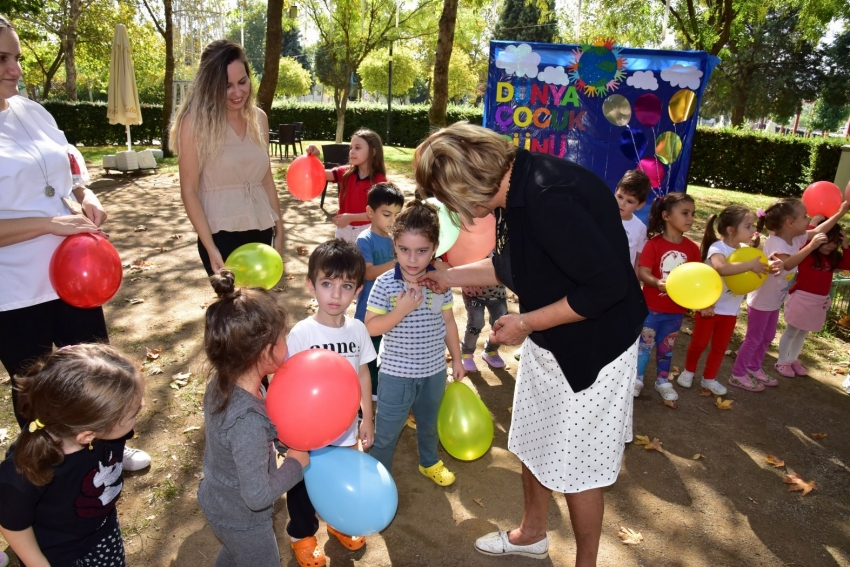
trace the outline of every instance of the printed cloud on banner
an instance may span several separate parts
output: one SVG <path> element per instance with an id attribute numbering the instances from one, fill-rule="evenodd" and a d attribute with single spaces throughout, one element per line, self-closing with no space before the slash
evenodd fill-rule
<path id="1" fill-rule="evenodd" d="M 658 89 L 658 82 L 652 71 L 637 71 L 626 80 L 626 84 L 635 88 L 645 90 L 650 90 L 654 91 Z"/>
<path id="2" fill-rule="evenodd" d="M 534 52 L 529 44 L 522 44 L 518 46 L 509 46 L 497 56 L 495 64 L 498 68 L 503 69 L 509 74 L 513 74 L 519 77 L 526 77 L 533 78 L 537 77 L 539 71 L 538 66 L 541 60 L 540 55 Z"/>
<path id="3" fill-rule="evenodd" d="M 556 85 L 569 85 L 569 76 L 562 66 L 553 67 L 551 66 L 546 66 L 544 70 L 537 75 L 537 79 L 546 83 Z"/>
<path id="4" fill-rule="evenodd" d="M 686 88 L 693 90 L 699 89 L 703 72 L 697 68 L 689 65 L 676 64 L 661 71 L 661 78 L 665 81 L 669 82 L 672 86 Z"/>

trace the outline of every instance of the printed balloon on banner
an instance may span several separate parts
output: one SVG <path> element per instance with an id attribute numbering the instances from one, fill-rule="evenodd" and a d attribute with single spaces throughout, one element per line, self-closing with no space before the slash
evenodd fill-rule
<path id="1" fill-rule="evenodd" d="M 662 111 L 662 104 L 660 99 L 655 94 L 647 93 L 638 97 L 636 101 L 634 110 L 635 116 L 642 125 L 652 128 L 659 122 Z"/>
<path id="2" fill-rule="evenodd" d="M 606 119 L 613 125 L 622 127 L 627 125 L 631 119 L 632 111 L 629 101 L 623 96 L 618 94 L 614 94 L 606 98 L 603 103 L 602 112 Z"/>
<path id="3" fill-rule="evenodd" d="M 697 104 L 697 98 L 695 93 L 688 89 L 682 89 L 675 93 L 671 99 L 668 107 L 670 118 L 674 124 L 682 123 L 689 119 L 695 112 Z"/>
<path id="4" fill-rule="evenodd" d="M 682 147 L 682 139 L 674 132 L 667 131 L 661 134 L 657 139 L 655 151 L 657 157 L 665 164 L 669 165 L 676 161 L 681 153 Z"/>
<path id="5" fill-rule="evenodd" d="M 664 166 L 659 159 L 653 158 L 643 158 L 638 165 L 638 169 L 643 172 L 649 177 L 651 186 L 652 188 L 657 189 L 661 187 L 664 179 Z"/>

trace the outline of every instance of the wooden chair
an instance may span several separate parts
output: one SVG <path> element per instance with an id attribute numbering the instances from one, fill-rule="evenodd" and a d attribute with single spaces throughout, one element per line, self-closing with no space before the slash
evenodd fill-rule
<path id="1" fill-rule="evenodd" d="M 295 143 L 295 124 L 283 124 L 278 126 L 278 142 L 282 152 L 281 160 L 285 158 L 289 158 L 289 147 L 292 146 L 293 157 L 298 155 Z"/>
<path id="2" fill-rule="evenodd" d="M 279 131 L 270 130 L 269 135 L 269 143 L 271 155 L 280 155 L 281 151 L 281 147 L 279 141 Z M 278 149 L 275 151 L 275 147 Z"/>
<path id="3" fill-rule="evenodd" d="M 326 169 L 331 169 L 349 163 L 349 144 L 322 144 L 323 164 Z M 322 193 L 320 204 L 320 208 L 323 208 L 325 198 L 329 181 L 326 181 L 325 187 Z"/>
<path id="4" fill-rule="evenodd" d="M 302 142 L 303 140 L 303 122 L 296 122 L 292 123 L 296 126 L 295 135 L 295 143 L 297 143 L 302 154 L 304 153 Z"/>

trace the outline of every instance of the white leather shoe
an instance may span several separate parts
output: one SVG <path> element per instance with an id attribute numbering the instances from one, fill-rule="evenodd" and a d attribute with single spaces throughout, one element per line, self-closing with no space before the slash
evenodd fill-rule
<path id="1" fill-rule="evenodd" d="M 125 446 L 122 460 L 123 470 L 129 472 L 141 470 L 147 467 L 151 464 L 151 458 L 149 454 L 141 450 L 128 447 Z"/>
<path id="2" fill-rule="evenodd" d="M 508 532 L 500 530 L 486 535 L 476 540 L 475 545 L 475 549 L 483 554 L 496 556 L 509 555 L 518 555 L 538 559 L 545 559 L 548 555 L 549 544 L 548 535 L 538 542 L 528 545 L 515 545 L 511 544 L 508 538 Z"/>

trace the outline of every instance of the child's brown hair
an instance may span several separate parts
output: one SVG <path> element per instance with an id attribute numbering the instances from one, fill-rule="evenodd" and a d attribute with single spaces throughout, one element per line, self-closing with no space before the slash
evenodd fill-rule
<path id="1" fill-rule="evenodd" d="M 437 210 L 434 206 L 418 199 L 414 199 L 406 204 L 403 210 L 398 214 L 389 233 L 394 242 L 398 236 L 407 232 L 412 232 L 417 233 L 423 236 L 436 247 L 439 245 L 439 220 Z"/>
<path id="2" fill-rule="evenodd" d="M 358 137 L 366 142 L 369 148 L 370 158 L 370 172 L 369 174 L 370 184 L 374 184 L 374 177 L 378 174 L 386 175 L 386 169 L 384 161 L 382 141 L 379 135 L 371 130 L 362 128 L 353 133 L 351 138 Z M 347 190 L 347 181 L 352 174 L 356 174 L 358 167 L 352 165 L 346 170 L 341 179 L 340 186 L 339 202 L 343 203 Z"/>
<path id="3" fill-rule="evenodd" d="M 734 205 L 724 208 L 719 214 L 712 214 L 707 220 L 701 247 L 702 261 L 706 260 L 708 251 L 711 245 L 726 236 L 729 228 L 735 229 L 746 219 L 747 215 L 752 215 L 753 213 L 745 207 L 737 205 Z M 717 219 L 719 236 L 715 232 L 714 225 Z M 758 236 L 754 236 L 751 246 L 755 242 Z"/>
<path id="4" fill-rule="evenodd" d="M 356 246 L 341 239 L 334 239 L 321 244 L 311 253 L 308 263 L 307 277 L 315 287 L 321 271 L 325 277 L 333 279 L 340 278 L 348 278 L 355 282 L 356 287 L 360 287 L 363 283 L 366 269 L 365 261 L 361 252 Z"/>
<path id="5" fill-rule="evenodd" d="M 771 205 L 760 214 L 757 225 L 757 230 L 760 234 L 766 227 L 769 231 L 776 232 L 781 230 L 787 219 L 795 217 L 800 210 L 804 208 L 803 202 L 796 198 L 782 198 Z M 758 240 L 755 245 L 758 246 Z"/>
<path id="6" fill-rule="evenodd" d="M 648 219 L 647 228 L 647 240 L 657 235 L 665 233 L 665 222 L 663 218 L 663 213 L 671 211 L 677 206 L 682 203 L 689 203 L 694 204 L 694 199 L 685 193 L 677 192 L 670 192 L 662 198 L 659 198 L 653 201 Z"/>
<path id="7" fill-rule="evenodd" d="M 649 177 L 642 170 L 628 170 L 621 179 L 616 187 L 615 191 L 619 190 L 628 195 L 635 197 L 641 204 L 646 201 L 651 190 L 651 183 Z"/>

